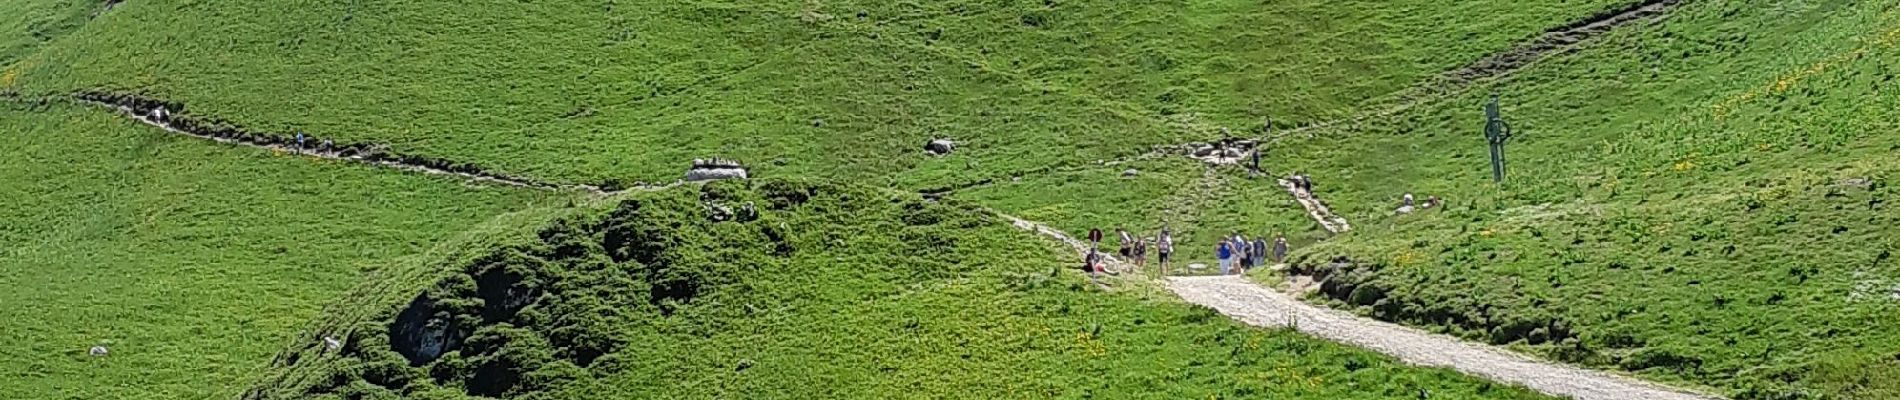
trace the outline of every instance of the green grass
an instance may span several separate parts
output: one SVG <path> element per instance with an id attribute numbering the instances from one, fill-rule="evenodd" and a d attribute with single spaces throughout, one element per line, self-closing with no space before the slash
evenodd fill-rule
<path id="1" fill-rule="evenodd" d="M 60 104 L 30 109 L 13 102 L 0 105 L 0 148 L 8 149 L 0 168 L 0 254 L 0 314 L 0 363 L 10 366 L 0 376 L 6 397 L 45 399 L 131 399 L 214 398 L 235 396 L 299 328 L 317 315 L 318 307 L 358 284 L 361 273 L 417 252 L 506 210 L 523 207 L 546 195 L 486 187 L 468 187 L 461 181 L 232 148 L 160 132 L 95 109 Z M 87 357 L 87 348 L 106 342 L 112 354 L 101 358 Z"/>
<path id="2" fill-rule="evenodd" d="M 0 22 L 0 91 L 41 97 L 102 88 L 185 102 L 193 114 L 265 131 L 389 143 L 394 150 L 478 164 L 505 173 L 560 181 L 673 180 L 689 159 L 723 155 L 751 162 L 756 175 L 831 178 L 873 187 L 931 188 L 988 177 L 1000 182 L 954 194 L 951 201 L 994 208 L 1078 233 L 1094 227 L 1181 225 L 1183 261 L 1207 260 L 1211 238 L 1231 230 L 1290 233 L 1306 271 L 1322 274 L 1322 301 L 1383 318 L 1658 380 L 1717 388 L 1738 399 L 1900 399 L 1900 312 L 1893 205 L 1900 102 L 1893 92 L 1900 42 L 1896 5 L 1872 1 L 1691 0 L 1659 25 L 1628 28 L 1500 80 L 1424 101 L 1403 113 L 1277 142 L 1268 169 L 1312 173 L 1321 195 L 1357 229 L 1327 241 L 1279 187 L 1223 167 L 1205 190 L 1202 165 L 1176 159 L 1088 167 L 1184 140 L 1213 138 L 1220 126 L 1251 134 L 1268 115 L 1286 127 L 1388 106 L 1393 93 L 1555 26 L 1629 1 L 1123 2 L 456 3 L 377 2 L 191 3 L 131 1 L 88 21 L 91 3 L 12 0 Z M 767 224 L 706 224 L 681 191 L 635 197 L 667 212 L 637 221 L 693 227 L 663 235 L 664 264 L 601 262 L 597 243 L 584 262 L 552 257 L 523 227 L 616 219 L 601 207 L 539 210 L 493 220 L 453 246 L 433 244 L 542 196 L 319 161 L 226 149 L 143 131 L 92 109 L 2 109 L 7 134 L 0 284 L 28 289 L 0 296 L 14 307 L 0 333 L 0 362 L 23 366 L 6 384 L 36 398 L 198 398 L 233 394 L 300 320 L 319 319 L 281 355 L 256 394 L 293 395 L 308 387 L 345 394 L 459 397 L 485 364 L 524 374 L 510 393 L 565 398 L 660 392 L 686 397 L 1136 396 L 1405 397 L 1408 385 L 1474 397 L 1486 386 L 1446 372 L 1418 370 L 1288 333 L 1252 331 L 1147 293 L 1104 295 L 1049 269 L 1073 258 L 987 222 L 948 230 L 976 216 L 916 216 L 867 192 L 775 212 L 800 252 L 770 257 L 710 238 L 766 236 Z M 469 308 L 471 260 L 496 249 L 517 249 L 549 264 L 537 277 L 584 280 L 507 322 L 464 326 L 495 346 L 426 368 L 394 364 L 375 334 L 419 289 Z M 1479 108 L 1495 90 L 1517 130 L 1509 185 L 1488 184 Z M 579 338 L 632 363 L 577 365 L 547 340 Z M 641 288 L 678 281 L 704 282 L 709 298 L 649 301 Z M 1402 217 L 1390 212 L 1404 192 L 1447 197 L 1450 208 Z M 351 336 L 346 358 L 319 349 L 316 337 L 328 328 Z M 939 135 L 960 141 L 958 154 L 927 158 L 920 144 Z M 315 308 L 379 265 L 392 265 L 321 314 Z M 113 357 L 84 358 L 84 347 L 112 338 Z M 908 248 L 946 239 L 954 250 Z M 1010 178 L 1051 164 L 1076 167 Z"/>
<path id="3" fill-rule="evenodd" d="M 0 10 L 7 10 L 6 15 L 0 17 L 0 66 L 6 66 L 32 53 L 51 41 L 78 28 L 86 22 L 89 14 L 101 8 L 98 2 L 77 0 L 0 0 Z M 0 86 L 10 86 L 12 77 L 0 75 Z"/>
<path id="4" fill-rule="evenodd" d="M 779 180 L 752 183 L 726 182 L 627 195 L 617 199 L 524 214 L 512 229 L 491 228 L 404 264 L 365 284 L 292 346 L 246 398 L 462 398 L 469 396 L 576 399 L 642 397 L 677 398 L 1412 398 L 1425 389 L 1435 398 L 1545 398 L 1444 370 L 1409 367 L 1382 356 L 1285 331 L 1250 329 L 1205 308 L 1188 306 L 1137 282 L 1118 283 L 1121 293 L 1103 293 L 1069 268 L 1054 244 L 962 207 L 857 187 Z M 427 320 L 462 344 L 437 358 L 410 359 L 396 347 L 407 323 Z M 715 221 L 711 207 L 739 208 L 754 204 L 757 216 Z M 331 351 L 318 340 L 326 335 L 346 342 Z"/>
<path id="5" fill-rule="evenodd" d="M 1312 171 L 1320 194 L 1354 222 L 1358 231 L 1300 253 L 1307 264 L 1325 277 L 1326 299 L 1376 316 L 1500 343 L 1514 343 L 1557 359 L 1640 372 L 1644 377 L 1717 386 L 1738 399 L 1805 398 L 1859 399 L 1900 398 L 1899 301 L 1887 294 L 1900 283 L 1891 256 L 1900 235 L 1891 203 L 1900 141 L 1900 98 L 1892 89 L 1900 58 L 1900 19 L 1891 3 L 1722 1 L 1688 3 L 1658 27 L 1616 32 L 1599 45 L 1541 63 L 1508 79 L 1351 130 L 1336 129 L 1280 143 L 1274 168 Z M 1491 185 L 1482 135 L 1482 102 L 1489 91 L 1500 92 L 1517 136 L 1507 150 L 1513 167 L 1508 185 Z M 1400 194 L 1407 192 L 1447 197 L 1450 208 L 1416 215 L 1393 216 Z M 1349 257 L 1359 264 L 1342 270 L 1323 266 L 1336 257 Z"/>
<path id="6" fill-rule="evenodd" d="M 506 172 L 562 181 L 672 180 L 691 158 L 719 155 L 750 161 L 766 175 L 859 179 L 915 189 L 989 176 L 1053 162 L 1082 162 L 1145 150 L 1147 145 L 1210 137 L 1217 125 L 1252 130 L 1268 115 L 1288 124 L 1342 117 L 1363 103 L 1510 46 L 1554 26 L 1628 2 L 1619 0 L 1329 2 L 1314 0 L 1266 3 L 1227 0 L 1187 2 L 911 2 L 469 3 L 359 2 L 192 3 L 128 2 L 21 63 L 13 89 L 33 96 L 99 88 L 135 91 L 186 103 L 199 114 L 278 133 L 299 129 L 345 141 L 384 141 L 400 152 L 474 162 Z M 946 159 L 927 159 L 920 150 L 925 139 L 940 135 L 963 140 L 965 152 Z"/>

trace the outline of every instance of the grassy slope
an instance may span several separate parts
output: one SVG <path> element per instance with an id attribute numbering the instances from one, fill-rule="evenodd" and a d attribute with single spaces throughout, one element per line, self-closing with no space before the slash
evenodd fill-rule
<path id="1" fill-rule="evenodd" d="M 1341 116 L 1356 104 L 1465 63 L 1543 30 L 1624 1 L 1339 2 L 1303 0 L 1265 5 L 1247 1 L 1183 2 L 852 2 L 532 3 L 299 2 L 291 4 L 129 2 L 28 61 L 15 88 L 32 95 L 95 88 L 135 90 L 185 102 L 204 114 L 275 132 L 301 128 L 323 136 L 391 142 L 397 150 L 476 162 L 510 172 L 563 180 L 671 180 L 689 158 L 719 154 L 753 161 L 769 174 L 885 179 L 916 188 L 1052 162 L 1088 160 L 1145 149 L 1145 145 L 1213 135 L 1210 126 L 1256 127 L 1267 114 L 1289 123 Z M 966 154 L 943 160 L 925 159 L 919 148 L 933 134 L 965 140 Z M 1197 128 L 1179 128 L 1158 117 L 1171 114 L 1197 122 Z"/>
<path id="2" fill-rule="evenodd" d="M 1893 90 L 1900 65 L 1900 18 L 1893 3 L 1722 1 L 1690 3 L 1657 28 L 1619 32 L 1599 46 L 1545 62 L 1494 88 L 1505 95 L 1505 114 L 1519 132 L 1509 149 L 1513 170 L 1509 186 L 1491 186 L 1482 136 L 1482 89 L 1372 124 L 1360 132 L 1331 131 L 1317 139 L 1285 141 L 1275 167 L 1314 171 L 1321 194 L 1355 222 L 1360 231 L 1302 254 L 1315 265 L 1343 255 L 1362 262 L 1358 268 L 1334 272 L 1330 295 L 1380 317 L 1439 327 L 1500 342 L 1538 343 L 1537 350 L 1560 358 L 1639 371 L 1650 377 L 1698 382 L 1726 388 L 1739 398 L 1900 398 L 1899 301 L 1888 296 L 1900 283 L 1891 255 L 1900 237 L 1892 204 L 1900 147 L 1900 96 Z M 1444 211 L 1396 217 L 1390 211 L 1405 191 L 1446 196 L 1453 206 Z"/>
<path id="3" fill-rule="evenodd" d="M 642 397 L 677 398 L 1170 398 L 1249 397 L 1354 399 L 1412 398 L 1423 388 L 1438 398 L 1543 398 L 1519 389 L 1500 387 L 1446 370 L 1412 368 L 1380 356 L 1282 331 L 1248 329 L 1205 308 L 1187 306 L 1140 284 L 1119 285 L 1121 293 L 1103 294 L 1067 268 L 1053 244 L 976 213 L 874 190 L 787 181 L 727 182 L 637 194 L 576 209 L 544 210 L 509 230 L 493 229 L 373 280 L 279 357 L 274 373 L 246 398 L 356 398 L 398 393 L 420 398 L 451 399 L 470 394 L 519 398 L 576 399 Z M 398 311 L 413 307 L 452 325 L 465 346 L 416 368 L 391 348 L 392 321 L 408 321 Z M 705 204 L 758 206 L 757 218 L 714 223 Z M 317 338 L 326 335 L 348 342 L 339 350 L 326 350 Z M 504 298 L 527 299 L 512 309 Z"/>
<path id="4" fill-rule="evenodd" d="M 47 43 L 81 26 L 92 12 L 100 8 L 98 2 L 79 0 L 0 0 L 0 10 L 7 10 L 6 15 L 0 15 L 0 66 L 7 66 L 28 55 Z M 0 86 L 7 86 L 12 78 L 0 72 Z"/>
<path id="5" fill-rule="evenodd" d="M 500 189 L 467 187 L 457 181 L 228 148 L 160 133 L 97 110 L 61 105 L 31 111 L 9 102 L 0 107 L 0 148 L 10 149 L 0 167 L 0 245 L 0 295 L 0 355 L 6 397 L 47 399 L 158 398 L 212 398 L 233 396 L 297 328 L 315 315 L 316 307 L 356 284 L 362 271 L 429 246 L 495 214 L 524 205 L 539 195 Z M 87 347 L 109 340 L 110 357 L 86 357 Z"/>

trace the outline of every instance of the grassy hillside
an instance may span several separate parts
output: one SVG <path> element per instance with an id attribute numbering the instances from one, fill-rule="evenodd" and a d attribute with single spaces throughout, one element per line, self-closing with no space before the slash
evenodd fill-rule
<path id="1" fill-rule="evenodd" d="M 97 110 L 63 105 L 29 108 L 17 103 L 0 103 L 0 183 L 0 261 L 0 330 L 3 397 L 42 399 L 152 399 L 227 398 L 234 395 L 321 306 L 357 284 L 362 272 L 418 252 L 496 214 L 527 205 L 542 195 L 466 185 L 462 182 L 220 146 L 160 133 Z M 102 358 L 87 357 L 87 348 L 104 343 L 112 353 Z"/>
<path id="2" fill-rule="evenodd" d="M 1267 115 L 1289 124 L 1346 115 L 1356 105 L 1497 51 L 1551 27 L 1622 4 L 1619 0 L 1337 2 L 1310 0 L 1267 3 L 1223 0 L 1202 2 L 1022 1 L 885 2 L 406 2 L 392 1 L 244 3 L 128 2 L 15 67 L 13 89 L 35 96 L 93 89 L 137 91 L 187 104 L 205 115 L 268 131 L 304 130 L 346 141 L 386 141 L 397 151 L 480 163 L 508 173 L 568 181 L 671 180 L 691 158 L 720 155 L 752 161 L 768 174 L 864 178 L 918 189 L 1057 162 L 1077 162 L 1142 151 L 1149 145 L 1213 136 L 1212 126 L 1255 129 Z M 944 160 L 924 157 L 920 146 L 933 135 L 961 139 L 965 153 Z"/>
<path id="3" fill-rule="evenodd" d="M 985 215 L 881 191 L 775 179 L 758 183 L 726 182 L 629 195 L 576 208 L 538 211 L 511 230 L 494 229 L 382 274 L 348 297 L 274 362 L 276 369 L 245 398 L 379 398 L 393 394 L 437 400 L 475 396 L 515 398 L 1081 398 L 1414 398 L 1423 389 L 1436 398 L 1543 398 L 1446 371 L 1408 367 L 1383 357 L 1290 333 L 1245 328 L 1208 310 L 1153 296 L 1138 284 L 1120 285 L 1121 293 L 1103 293 L 1071 271 L 1052 245 Z"/>
<path id="4" fill-rule="evenodd" d="M 103 7 L 99 2 L 76 0 L 0 0 L 0 10 L 7 10 L 6 15 L 0 15 L 0 66 L 6 66 L 28 55 L 53 40 L 80 27 L 93 12 Z M 0 74 L 0 86 L 7 86 L 10 78 Z"/>
<path id="5" fill-rule="evenodd" d="M 1556 358 L 1727 388 L 1739 399 L 1821 398 L 1844 399 L 1900 398 L 1900 276 L 1891 255 L 1900 244 L 1892 181 L 1900 168 L 1900 96 L 1894 89 L 1900 69 L 1900 8 L 1891 2 L 1811 2 L 1721 1 L 1689 3 L 1656 28 L 1617 32 L 1603 44 L 1538 64 L 1501 83 L 1365 125 L 1360 131 L 1334 130 L 1282 142 L 1275 169 L 1311 171 L 1321 195 L 1357 223 L 1358 231 L 1303 252 L 1304 263 L 1323 278 L 1325 297 L 1382 318 L 1437 328 L 1493 342 L 1523 344 Z M 1512 164 L 1510 181 L 1501 187 L 1490 184 L 1480 107 L 1490 90 L 1503 94 L 1505 115 L 1518 131 L 1507 152 Z M 1393 216 L 1401 193 L 1446 196 L 1450 208 L 1415 215 Z M 1331 265 L 1336 258 L 1350 258 L 1352 265 Z"/>

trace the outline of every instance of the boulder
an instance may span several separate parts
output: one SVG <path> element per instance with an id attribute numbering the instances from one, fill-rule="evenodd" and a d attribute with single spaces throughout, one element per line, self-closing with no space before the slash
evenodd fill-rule
<path id="1" fill-rule="evenodd" d="M 951 154 L 955 149 L 955 143 L 947 139 L 935 139 L 928 142 L 925 146 L 925 150 L 927 154 L 935 156 L 941 156 Z"/>
<path id="2" fill-rule="evenodd" d="M 391 324 L 389 333 L 391 348 L 409 361 L 411 366 L 419 366 L 434 361 L 446 352 L 459 347 L 460 339 L 452 335 L 454 323 L 443 313 L 438 315 L 434 301 L 425 296 L 418 295 L 397 317 Z"/>
<path id="3" fill-rule="evenodd" d="M 1138 176 L 1139 172 L 1137 169 L 1130 168 L 1123 171 L 1122 174 L 1123 177 L 1133 177 Z"/>

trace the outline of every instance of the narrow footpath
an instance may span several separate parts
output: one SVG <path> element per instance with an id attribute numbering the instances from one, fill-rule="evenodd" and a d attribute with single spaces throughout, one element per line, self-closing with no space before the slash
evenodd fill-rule
<path id="1" fill-rule="evenodd" d="M 1710 400 L 1718 398 L 1691 393 L 1609 373 L 1532 359 L 1498 348 L 1361 317 L 1338 310 L 1307 304 L 1280 292 L 1259 285 L 1238 276 L 1178 277 L 1168 279 L 1168 288 L 1186 301 L 1209 307 L 1246 324 L 1263 327 L 1290 327 L 1314 336 L 1383 353 L 1415 365 L 1452 368 L 1464 373 L 1522 386 L 1550 395 L 1585 400 Z"/>
<path id="2" fill-rule="evenodd" d="M 1350 223 L 1342 217 L 1335 214 L 1320 200 L 1310 192 L 1299 188 L 1295 183 L 1286 179 L 1279 179 L 1278 184 L 1286 189 L 1305 209 L 1310 217 L 1320 224 L 1326 230 L 1334 234 L 1344 233 L 1351 229 Z"/>

